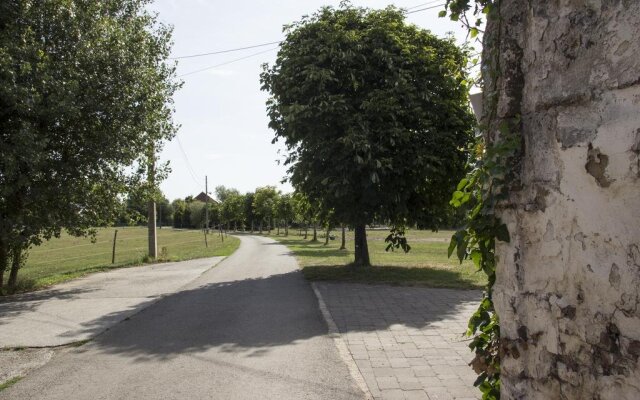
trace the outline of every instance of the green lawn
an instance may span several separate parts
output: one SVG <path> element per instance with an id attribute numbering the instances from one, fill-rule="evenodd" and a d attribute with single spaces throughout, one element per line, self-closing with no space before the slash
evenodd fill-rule
<path id="1" fill-rule="evenodd" d="M 19 272 L 19 291 L 33 290 L 79 277 L 89 273 L 127 266 L 140 265 L 146 261 L 147 247 L 147 231 L 145 227 L 118 227 L 115 264 L 111 263 L 113 240 L 115 228 L 105 228 L 98 231 L 97 240 L 94 244 L 87 238 L 77 238 L 64 234 L 58 239 L 53 239 L 31 249 L 26 264 Z M 239 245 L 239 239 L 230 236 L 225 237 L 223 243 L 218 234 L 208 234 L 208 248 L 205 247 L 203 232 L 198 230 L 179 230 L 166 227 L 158 230 L 158 246 L 159 258 L 163 261 L 175 261 L 206 257 L 231 255 Z"/>
<path id="2" fill-rule="evenodd" d="M 306 278 L 310 280 L 331 280 L 370 283 L 383 283 L 407 285 L 421 285 L 435 287 L 464 288 L 482 288 L 486 283 L 486 276 L 482 273 L 477 273 L 471 262 L 465 261 L 461 266 L 455 257 L 447 258 L 447 248 L 453 231 L 441 231 L 437 232 L 413 230 L 407 231 L 407 238 L 412 250 L 408 254 L 400 250 L 386 252 L 384 238 L 388 235 L 388 231 L 380 230 L 368 230 L 367 235 L 372 268 L 354 268 L 348 264 L 353 263 L 353 232 L 347 232 L 347 250 L 340 250 L 340 231 L 333 231 L 336 240 L 330 240 L 328 245 L 324 246 L 324 234 L 319 233 L 319 242 L 313 243 L 298 235 L 298 231 L 290 230 L 289 237 L 271 235 L 292 250 L 298 261 Z"/>

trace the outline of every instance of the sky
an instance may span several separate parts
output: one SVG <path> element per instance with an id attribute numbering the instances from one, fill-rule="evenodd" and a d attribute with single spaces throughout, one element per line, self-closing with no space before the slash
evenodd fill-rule
<path id="1" fill-rule="evenodd" d="M 180 127 L 176 137 L 165 145 L 160 157 L 162 161 L 168 161 L 172 172 L 159 186 L 170 200 L 204 192 L 206 175 L 210 192 L 218 185 L 235 188 L 243 193 L 261 186 L 274 185 L 284 192 L 293 191 L 288 183 L 281 183 L 286 174 L 286 167 L 278 164 L 277 160 L 282 160 L 281 146 L 272 144 L 273 132 L 269 129 L 265 103 L 269 94 L 260 90 L 259 74 L 263 63 L 274 63 L 277 52 L 277 44 L 230 53 L 178 60 L 177 74 L 184 82 L 182 89 L 174 96 L 175 106 L 174 120 Z M 340 0 L 284 0 L 235 2 L 207 0 L 156 0 L 150 8 L 158 13 L 160 21 L 173 26 L 173 57 L 217 51 L 283 40 L 282 27 L 326 5 L 338 6 Z M 406 20 L 443 38 L 451 31 L 460 43 L 464 42 L 467 33 L 458 23 L 437 16 L 442 6 L 408 15 Z M 390 4 L 416 10 L 445 3 L 437 0 L 398 0 L 394 2 L 373 0 L 369 1 L 352 1 L 353 5 L 374 8 L 383 8 Z M 192 72 L 248 56 L 252 57 L 195 73 Z"/>

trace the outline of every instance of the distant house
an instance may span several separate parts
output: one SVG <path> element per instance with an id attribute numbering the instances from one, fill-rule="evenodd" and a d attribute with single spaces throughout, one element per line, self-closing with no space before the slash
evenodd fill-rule
<path id="1" fill-rule="evenodd" d="M 199 193 L 194 199 L 202 202 L 208 202 L 216 204 L 219 202 L 217 201 L 203 192 Z"/>

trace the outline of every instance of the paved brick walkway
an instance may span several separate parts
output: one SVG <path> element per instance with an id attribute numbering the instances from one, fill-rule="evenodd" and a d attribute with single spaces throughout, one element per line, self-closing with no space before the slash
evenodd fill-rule
<path id="1" fill-rule="evenodd" d="M 464 291 L 460 290 L 335 283 L 318 283 L 317 286 L 350 352 L 375 399 L 480 399 L 480 392 L 473 385 L 476 375 L 467 364 L 473 356 L 468 347 L 468 339 L 462 335 L 466 329 L 468 319 L 475 310 L 482 293 L 478 291 Z"/>

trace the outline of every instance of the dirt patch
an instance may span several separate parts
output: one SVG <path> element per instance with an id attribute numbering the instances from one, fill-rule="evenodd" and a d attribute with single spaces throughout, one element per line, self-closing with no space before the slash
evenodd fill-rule
<path id="1" fill-rule="evenodd" d="M 65 348 L 20 348 L 16 349 L 10 349 L 0 350 L 0 385 L 15 379 L 23 377 L 32 371 L 41 367 L 47 363 L 58 353 L 65 351 Z"/>

